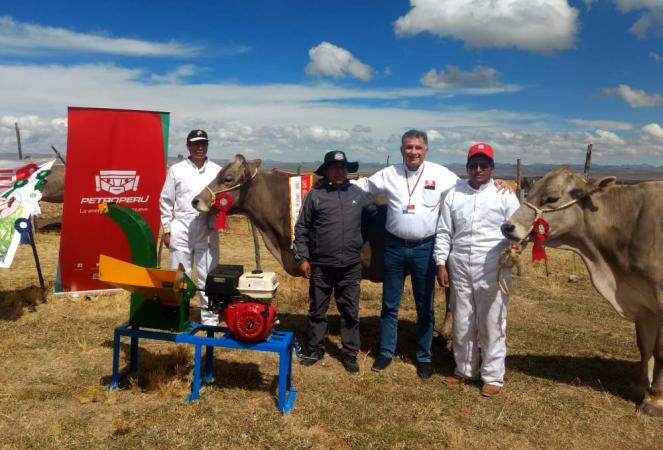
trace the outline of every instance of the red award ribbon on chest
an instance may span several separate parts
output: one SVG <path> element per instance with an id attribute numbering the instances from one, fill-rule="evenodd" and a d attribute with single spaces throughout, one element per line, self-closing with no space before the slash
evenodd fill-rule
<path id="1" fill-rule="evenodd" d="M 542 260 L 547 260 L 547 256 L 545 250 L 543 242 L 550 234 L 549 228 L 549 224 L 542 218 L 538 218 L 534 223 L 532 232 L 534 240 L 534 243 L 532 251 L 532 261 Z"/>
<path id="2" fill-rule="evenodd" d="M 217 216 L 213 225 L 215 229 L 221 229 L 225 230 L 226 226 L 226 214 L 232 205 L 232 199 L 228 193 L 221 193 L 216 196 L 213 204 L 218 210 Z"/>

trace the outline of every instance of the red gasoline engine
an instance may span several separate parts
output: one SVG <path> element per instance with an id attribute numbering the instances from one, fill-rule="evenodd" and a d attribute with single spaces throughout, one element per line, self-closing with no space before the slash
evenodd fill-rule
<path id="1" fill-rule="evenodd" d="M 279 283 L 274 272 L 253 271 L 245 274 L 241 265 L 219 265 L 208 274 L 204 290 L 209 300 L 209 307 L 218 312 L 235 338 L 245 341 L 255 342 L 267 339 L 272 330 L 277 311 L 271 303 Z"/>

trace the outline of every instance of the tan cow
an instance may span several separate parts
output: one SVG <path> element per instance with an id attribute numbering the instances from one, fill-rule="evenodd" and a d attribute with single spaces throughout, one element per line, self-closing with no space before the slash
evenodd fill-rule
<path id="1" fill-rule="evenodd" d="M 608 177 L 589 183 L 566 168 L 558 168 L 539 180 L 525 202 L 502 227 L 503 232 L 509 239 L 522 240 L 529 236 L 535 217 L 539 216 L 549 223 L 550 233 L 544 245 L 570 250 L 580 255 L 588 268 L 593 285 L 621 316 L 635 322 L 637 343 L 641 355 L 640 376 L 637 384 L 644 398 L 638 410 L 647 415 L 663 415 L 663 182 L 648 182 L 627 186 L 614 186 L 615 177 Z"/>

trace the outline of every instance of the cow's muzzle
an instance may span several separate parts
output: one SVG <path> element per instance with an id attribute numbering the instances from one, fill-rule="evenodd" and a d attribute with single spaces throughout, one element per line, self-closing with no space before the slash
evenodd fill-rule
<path id="1" fill-rule="evenodd" d="M 519 240 L 513 235 L 513 231 L 514 233 L 516 226 L 508 222 L 506 222 L 502 224 L 500 228 L 503 235 L 507 238 L 511 240 Z"/>

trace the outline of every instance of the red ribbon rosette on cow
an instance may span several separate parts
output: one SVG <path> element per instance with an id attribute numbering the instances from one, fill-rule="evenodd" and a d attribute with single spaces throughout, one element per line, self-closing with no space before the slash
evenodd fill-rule
<path id="1" fill-rule="evenodd" d="M 549 225 L 543 218 L 539 217 L 534 223 L 532 232 L 534 240 L 534 243 L 532 251 L 532 261 L 542 260 L 547 260 L 547 257 L 543 243 L 543 242 L 550 234 Z"/>
<path id="2" fill-rule="evenodd" d="M 232 199 L 228 193 L 221 193 L 216 195 L 213 205 L 217 208 L 218 212 L 215 221 L 213 225 L 215 229 L 221 229 L 225 230 L 226 226 L 226 214 L 232 205 Z"/>

